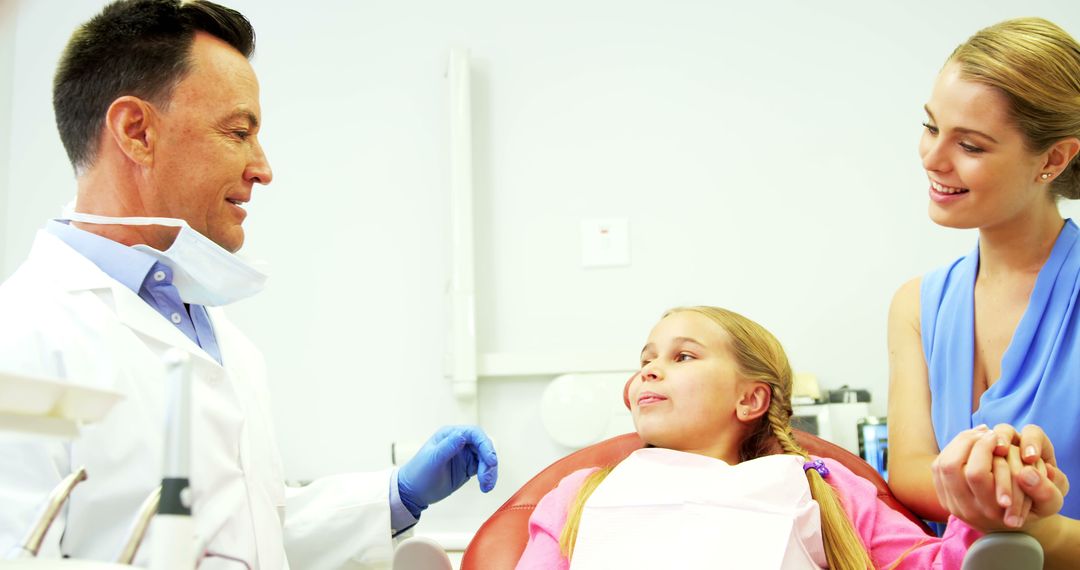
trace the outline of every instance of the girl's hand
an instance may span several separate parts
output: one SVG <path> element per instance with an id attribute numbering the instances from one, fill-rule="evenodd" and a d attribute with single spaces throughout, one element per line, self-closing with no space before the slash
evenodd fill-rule
<path id="1" fill-rule="evenodd" d="M 994 455 L 997 441 L 996 433 L 983 425 L 959 433 L 940 453 L 931 465 L 935 489 L 939 502 L 951 513 L 974 527 L 985 531 L 1000 530 L 1004 523 L 1005 509 L 999 502 L 998 487 L 1007 488 L 1011 498 L 1012 480 L 1010 470 L 1001 468 L 1006 459 Z"/>

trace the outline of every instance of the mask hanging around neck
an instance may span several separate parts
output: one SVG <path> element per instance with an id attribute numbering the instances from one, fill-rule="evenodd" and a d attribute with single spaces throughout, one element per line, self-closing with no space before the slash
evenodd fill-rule
<path id="1" fill-rule="evenodd" d="M 184 303 L 208 306 L 223 306 L 253 296 L 264 288 L 268 275 L 255 266 L 263 263 L 248 261 L 226 250 L 191 227 L 184 219 L 149 217 L 112 217 L 74 212 L 74 204 L 69 204 L 60 219 L 90 224 L 111 225 L 158 225 L 181 228 L 172 245 L 163 252 L 140 243 L 130 247 L 152 256 L 172 269 L 174 273 L 173 284 L 177 289 L 181 299 Z"/>

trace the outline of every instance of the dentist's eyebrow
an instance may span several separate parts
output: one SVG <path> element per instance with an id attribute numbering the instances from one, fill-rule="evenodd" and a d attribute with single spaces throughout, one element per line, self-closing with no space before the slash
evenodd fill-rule
<path id="1" fill-rule="evenodd" d="M 977 130 L 964 127 L 955 127 L 953 130 L 961 133 L 972 134 L 985 138 L 995 144 L 998 144 L 998 141 L 989 135 L 983 132 Z M 936 122 L 933 114 L 927 105 L 924 105 L 924 109 L 931 121 Z"/>
<path id="2" fill-rule="evenodd" d="M 258 117 L 250 110 L 237 110 L 226 116 L 220 123 L 225 124 L 237 119 L 245 119 L 248 121 L 250 128 L 257 128 L 259 125 Z"/>

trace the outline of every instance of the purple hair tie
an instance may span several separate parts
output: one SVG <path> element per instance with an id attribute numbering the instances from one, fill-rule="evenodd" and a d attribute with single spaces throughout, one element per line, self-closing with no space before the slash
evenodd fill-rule
<path id="1" fill-rule="evenodd" d="M 830 472 L 828 468 L 821 459 L 817 459 L 805 462 L 803 466 L 804 472 L 813 469 L 818 472 L 821 477 L 825 478 L 829 476 Z"/>

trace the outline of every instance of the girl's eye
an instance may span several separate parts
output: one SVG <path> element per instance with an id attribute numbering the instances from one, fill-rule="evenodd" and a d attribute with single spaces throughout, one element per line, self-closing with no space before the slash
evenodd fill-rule
<path id="1" fill-rule="evenodd" d="M 643 359 L 641 361 L 641 367 L 643 368 L 651 362 L 651 360 L 647 360 Z"/>
<path id="2" fill-rule="evenodd" d="M 693 360 L 694 356 L 688 353 L 680 353 L 680 354 L 676 356 L 675 361 L 677 362 L 681 362 L 689 360 Z"/>
<path id="3" fill-rule="evenodd" d="M 958 144 L 966 151 L 970 153 L 974 153 L 975 154 L 984 152 L 984 149 L 970 144 L 968 143 L 962 142 Z"/>
<path id="4" fill-rule="evenodd" d="M 937 135 L 939 130 L 936 126 L 932 125 L 929 123 L 922 123 L 922 124 L 927 131 L 932 135 Z"/>

